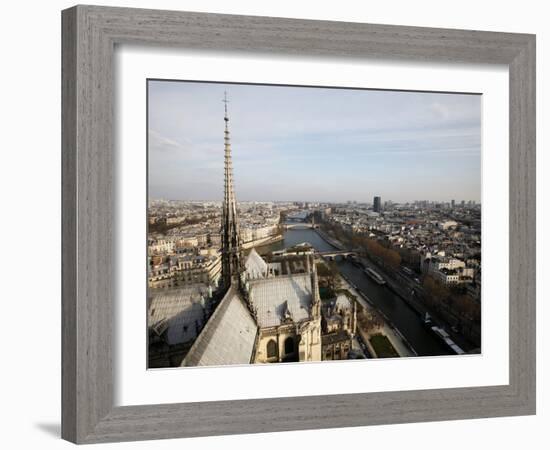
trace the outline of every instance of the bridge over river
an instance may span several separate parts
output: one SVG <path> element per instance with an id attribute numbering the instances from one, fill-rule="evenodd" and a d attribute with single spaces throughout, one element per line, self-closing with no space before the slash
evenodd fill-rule
<path id="1" fill-rule="evenodd" d="M 356 252 L 352 250 L 345 250 L 323 251 L 317 251 L 316 249 L 315 254 L 317 255 L 328 258 L 333 259 L 338 256 L 347 257 L 356 256 Z"/>
<path id="2" fill-rule="evenodd" d="M 319 225 L 307 222 L 289 222 L 291 223 L 287 223 L 283 224 L 283 228 L 286 230 L 293 229 L 312 229 L 319 228 Z"/>

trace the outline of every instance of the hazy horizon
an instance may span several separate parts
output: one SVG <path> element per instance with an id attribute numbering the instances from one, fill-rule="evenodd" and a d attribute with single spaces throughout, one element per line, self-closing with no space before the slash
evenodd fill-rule
<path id="1" fill-rule="evenodd" d="M 290 202 L 307 203 L 334 204 L 346 204 L 348 201 L 354 203 L 364 205 L 368 204 L 372 205 L 374 201 L 362 201 L 350 199 L 345 201 L 310 200 L 310 199 L 287 200 L 283 199 L 267 200 L 241 200 L 237 199 L 237 204 L 242 203 L 292 203 Z M 394 204 L 402 204 L 426 201 L 430 203 L 449 203 L 453 200 L 456 202 L 456 206 L 460 206 L 461 201 L 464 200 L 466 204 L 472 199 L 465 199 L 434 200 L 428 198 L 409 201 L 398 202 L 391 198 L 387 199 L 381 198 L 382 203 L 390 201 Z M 191 203 L 195 202 L 200 203 L 210 202 L 223 204 L 223 199 L 215 199 L 211 200 L 201 199 L 182 199 L 162 197 L 149 197 L 147 201 L 164 201 L 187 202 Z M 479 201 L 475 201 L 477 205 L 482 203 Z"/>
<path id="2" fill-rule="evenodd" d="M 149 199 L 200 201 L 220 201 L 223 197 L 223 92 L 227 91 L 229 102 L 229 123 L 237 200 L 241 202 L 258 201 L 302 201 L 331 203 L 353 201 L 371 204 L 375 195 L 398 203 L 426 200 L 440 202 L 481 200 L 481 95 L 249 85 L 149 80 L 148 85 L 148 178 Z"/>

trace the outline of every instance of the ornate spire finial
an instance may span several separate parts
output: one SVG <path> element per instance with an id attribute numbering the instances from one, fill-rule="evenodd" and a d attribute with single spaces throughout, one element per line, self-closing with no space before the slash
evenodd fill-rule
<path id="1" fill-rule="evenodd" d="M 229 102 L 229 100 L 227 100 L 227 93 L 228 92 L 224 91 L 224 99 L 221 101 L 224 102 L 225 113 L 224 118 L 225 122 L 227 122 L 229 121 L 228 114 L 228 110 L 227 105 Z"/>

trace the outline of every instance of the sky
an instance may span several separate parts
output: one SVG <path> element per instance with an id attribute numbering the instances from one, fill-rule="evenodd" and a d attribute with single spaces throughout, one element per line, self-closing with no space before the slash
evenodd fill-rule
<path id="1" fill-rule="evenodd" d="M 373 196 L 381 196 L 383 201 L 404 202 L 418 200 L 448 201 L 452 199 L 481 201 L 481 95 L 369 90 L 211 83 L 179 81 L 148 80 L 148 167 L 149 197 L 179 200 L 223 200 L 224 111 L 223 96 L 227 92 L 236 197 L 238 201 L 273 201 L 372 202 Z"/>

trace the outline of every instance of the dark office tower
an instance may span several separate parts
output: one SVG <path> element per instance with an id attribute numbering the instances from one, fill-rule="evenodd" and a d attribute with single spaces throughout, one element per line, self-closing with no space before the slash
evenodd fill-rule
<path id="1" fill-rule="evenodd" d="M 373 202 L 373 211 L 379 213 L 381 212 L 381 197 L 377 196 L 375 196 Z"/>
<path id="2" fill-rule="evenodd" d="M 454 210 L 455 206 L 455 200 L 453 200 L 455 199 L 451 200 L 451 208 L 453 208 Z"/>

